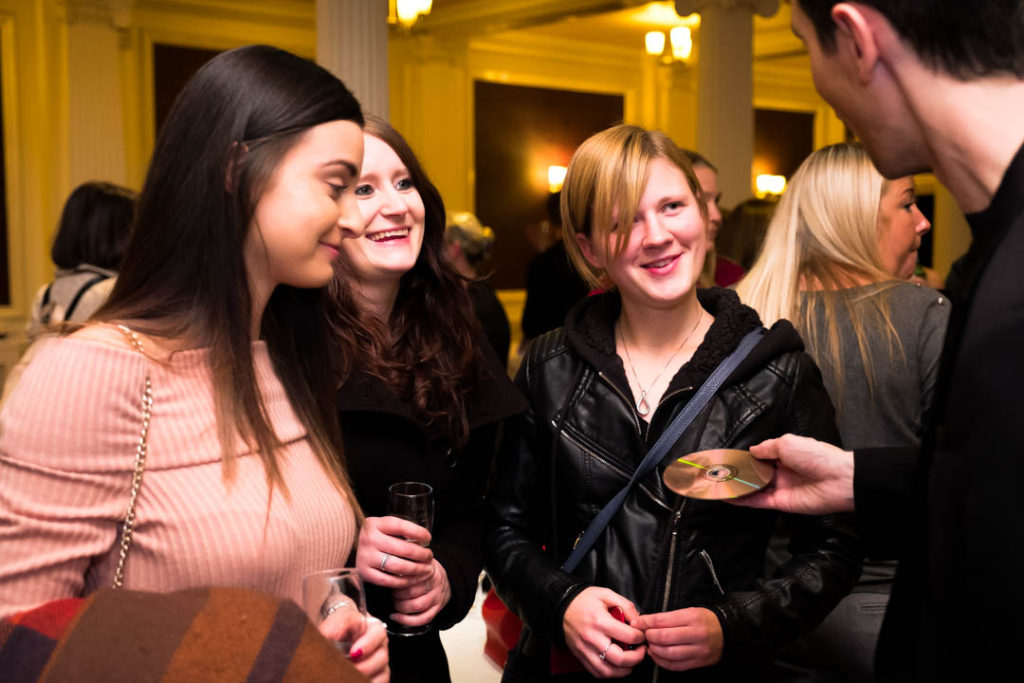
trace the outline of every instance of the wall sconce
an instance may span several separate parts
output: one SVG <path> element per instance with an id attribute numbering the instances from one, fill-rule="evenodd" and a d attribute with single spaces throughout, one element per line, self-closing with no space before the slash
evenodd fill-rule
<path id="1" fill-rule="evenodd" d="M 405 28 L 409 28 L 416 22 L 419 17 L 430 13 L 432 6 L 432 0 L 390 0 L 389 19 L 393 24 L 395 21 Z"/>
<path id="2" fill-rule="evenodd" d="M 778 196 L 784 192 L 787 182 L 785 176 L 779 175 L 763 174 L 756 176 L 755 183 L 757 197 L 762 199 L 772 195 Z"/>
<path id="3" fill-rule="evenodd" d="M 659 31 L 651 31 L 646 33 L 645 38 L 645 43 L 646 53 L 651 56 L 660 56 L 664 51 L 666 41 L 664 32 Z"/>
<path id="4" fill-rule="evenodd" d="M 552 165 L 548 167 L 548 188 L 550 193 L 555 193 L 561 190 L 567 171 L 567 167 L 563 166 Z"/>
<path id="5" fill-rule="evenodd" d="M 692 53 L 693 44 L 691 31 L 689 27 L 683 26 L 678 26 L 670 29 L 670 42 L 672 51 L 673 59 L 677 61 L 688 61 Z"/>
<path id="6" fill-rule="evenodd" d="M 648 55 L 660 58 L 663 63 L 670 64 L 675 61 L 682 62 L 688 62 L 692 54 L 693 43 L 691 29 L 687 26 L 677 26 L 670 29 L 667 42 L 666 35 L 663 31 L 650 31 L 645 34 L 645 50 Z M 665 54 L 666 42 L 670 47 L 669 53 Z"/>

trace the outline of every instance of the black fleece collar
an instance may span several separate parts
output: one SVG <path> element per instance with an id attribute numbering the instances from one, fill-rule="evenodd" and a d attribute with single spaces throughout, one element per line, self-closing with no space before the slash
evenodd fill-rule
<path id="1" fill-rule="evenodd" d="M 687 363 L 683 365 L 672 379 L 666 393 L 700 385 L 706 378 L 738 345 L 744 336 L 761 325 L 760 317 L 753 309 L 741 303 L 733 290 L 715 287 L 698 290 L 698 301 L 715 319 L 701 344 Z M 613 291 L 585 298 L 571 310 L 566 319 L 566 332 L 568 345 L 597 371 L 624 391 L 629 389 L 623 364 L 616 352 L 614 326 L 621 311 L 621 297 Z M 742 379 L 782 353 L 803 350 L 803 343 L 794 328 L 786 321 L 781 321 L 773 327 L 732 375 L 731 381 Z"/>

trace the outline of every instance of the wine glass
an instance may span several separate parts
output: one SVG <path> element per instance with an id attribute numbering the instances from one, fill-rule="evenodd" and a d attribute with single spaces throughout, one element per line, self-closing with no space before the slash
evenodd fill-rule
<path id="1" fill-rule="evenodd" d="M 320 628 L 323 623 L 330 621 L 325 636 L 333 640 L 336 647 L 343 652 L 348 654 L 354 642 L 366 632 L 367 611 L 362 581 L 356 568 L 341 568 L 314 572 L 303 577 L 302 590 L 303 608 L 310 620 Z"/>
<path id="2" fill-rule="evenodd" d="M 388 492 L 388 514 L 400 518 L 410 521 L 430 531 L 432 530 L 434 511 L 433 489 L 429 484 L 418 482 L 400 482 L 390 485 Z M 413 541 L 425 547 L 427 543 Z"/>
<path id="3" fill-rule="evenodd" d="M 429 484 L 418 482 L 400 482 L 391 485 L 388 490 L 388 514 L 414 523 L 430 531 L 432 530 L 434 511 L 433 489 Z M 389 634 L 400 637 L 421 635 L 430 631 L 430 625 L 414 626 L 407 626 L 387 620 L 387 630 Z M 425 547 L 428 543 L 406 539 Z"/>

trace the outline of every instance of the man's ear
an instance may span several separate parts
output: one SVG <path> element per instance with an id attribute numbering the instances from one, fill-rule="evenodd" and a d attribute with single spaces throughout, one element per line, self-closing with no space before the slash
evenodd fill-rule
<path id="1" fill-rule="evenodd" d="M 838 3 L 832 8 L 831 17 L 837 26 L 836 37 L 839 50 L 848 50 L 855 64 L 857 76 L 862 84 L 868 84 L 874 76 L 874 69 L 880 57 L 875 23 L 866 15 L 864 7 L 848 3 Z"/>
<path id="2" fill-rule="evenodd" d="M 604 269 L 604 264 L 598 258 L 593 248 L 593 245 L 589 237 L 582 233 L 575 233 L 575 238 L 583 256 L 588 263 L 595 268 L 600 269 Z"/>

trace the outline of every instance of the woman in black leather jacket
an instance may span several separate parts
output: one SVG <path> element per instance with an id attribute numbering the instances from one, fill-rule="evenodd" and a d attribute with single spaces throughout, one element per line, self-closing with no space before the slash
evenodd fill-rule
<path id="1" fill-rule="evenodd" d="M 610 290 L 582 301 L 567 317 L 566 326 L 534 341 L 515 381 L 530 400 L 532 410 L 509 426 L 489 496 L 491 517 L 485 545 L 485 563 L 502 600 L 524 620 L 523 635 L 507 666 L 505 680 L 546 677 L 566 646 L 580 665 L 567 678 L 628 677 L 632 680 L 674 680 L 669 671 L 699 670 L 683 675 L 687 681 L 765 670 L 773 650 L 816 625 L 849 590 L 860 571 L 859 550 L 844 519 L 800 516 L 792 520 L 792 560 L 769 577 L 764 576 L 765 551 L 778 515 L 674 495 L 661 481 L 664 464 L 637 484 L 591 550 L 571 575 L 560 568 L 581 531 L 625 484 L 652 444 L 714 369 L 760 321 L 730 290 L 695 290 L 707 243 L 707 212 L 689 162 L 664 134 L 622 125 L 592 136 L 574 155 L 563 188 L 562 205 L 566 242 L 575 265 L 593 284 Z M 766 334 L 682 435 L 663 462 L 709 448 L 744 448 L 791 431 L 837 442 L 833 409 L 817 370 L 790 324 L 781 320 Z"/>

